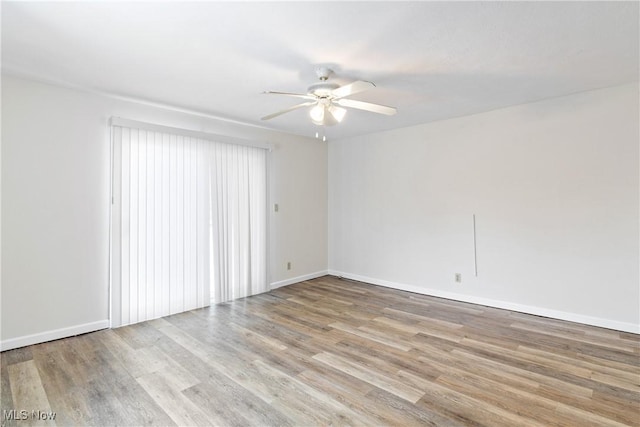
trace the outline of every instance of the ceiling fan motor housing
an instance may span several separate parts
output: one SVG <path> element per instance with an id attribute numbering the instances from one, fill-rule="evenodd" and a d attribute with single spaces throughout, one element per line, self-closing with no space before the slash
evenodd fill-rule
<path id="1" fill-rule="evenodd" d="M 320 98 L 327 98 L 331 96 L 331 92 L 341 86 L 335 83 L 323 82 L 325 81 L 311 85 L 308 89 L 308 94 L 311 95 L 316 96 Z"/>

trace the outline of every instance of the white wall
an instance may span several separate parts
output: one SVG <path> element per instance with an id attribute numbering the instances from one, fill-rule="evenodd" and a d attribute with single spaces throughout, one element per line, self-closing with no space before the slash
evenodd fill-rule
<path id="1" fill-rule="evenodd" d="M 108 118 L 115 116 L 206 132 L 271 142 L 273 146 L 271 190 L 272 200 L 280 204 L 280 214 L 274 214 L 271 223 L 271 281 L 276 283 L 327 272 L 327 144 L 311 138 L 298 137 L 230 123 L 11 77 L 2 76 L 2 293 L 1 338 L 4 349 L 108 326 L 109 158 Z M 286 271 L 286 261 L 292 261 L 293 269 Z"/>
<path id="2" fill-rule="evenodd" d="M 329 268 L 335 274 L 404 289 L 640 333 L 639 228 L 639 125 L 638 84 L 630 84 L 398 130 L 331 142 L 329 146 Z M 478 277 L 474 277 L 472 219 L 474 212 L 477 218 L 477 245 Z M 454 283 L 454 273 L 462 273 L 462 283 Z"/>
<path id="3" fill-rule="evenodd" d="M 328 216 L 327 143 L 312 139 L 311 145 L 315 148 L 310 149 L 307 145 L 295 142 L 284 145 L 275 143 L 278 155 L 273 157 L 271 175 L 274 182 L 271 193 L 273 204 L 278 204 L 278 212 L 275 213 L 272 205 L 272 230 L 271 234 L 272 252 L 276 257 L 271 260 L 272 278 L 272 288 L 327 274 L 328 264 Z M 287 270 L 287 262 L 291 262 L 291 270 Z"/>

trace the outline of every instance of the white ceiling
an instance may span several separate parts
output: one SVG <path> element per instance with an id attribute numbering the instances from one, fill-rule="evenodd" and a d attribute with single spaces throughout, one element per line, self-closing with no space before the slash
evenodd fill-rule
<path id="1" fill-rule="evenodd" d="M 398 107 L 398 115 L 390 117 L 350 109 L 342 124 L 325 129 L 328 137 L 335 139 L 486 111 L 502 107 L 639 80 L 639 2 L 255 2 L 6 2 L 2 2 L 2 64 L 3 72 L 184 108 L 216 116 L 311 137 L 317 129 L 303 109 L 263 122 L 260 117 L 298 103 L 297 99 L 261 94 L 265 90 L 304 92 L 316 79 L 314 67 L 329 64 L 335 71 L 338 84 L 358 79 L 374 81 L 377 87 L 352 98 Z"/>

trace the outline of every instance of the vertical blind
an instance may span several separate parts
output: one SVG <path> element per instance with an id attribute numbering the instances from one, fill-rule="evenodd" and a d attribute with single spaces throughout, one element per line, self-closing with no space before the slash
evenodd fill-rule
<path id="1" fill-rule="evenodd" d="M 112 326 L 134 323 L 263 292 L 268 290 L 266 264 L 267 149 L 216 141 L 214 136 L 204 139 L 203 134 L 112 118 L 113 172 L 112 238 Z"/>

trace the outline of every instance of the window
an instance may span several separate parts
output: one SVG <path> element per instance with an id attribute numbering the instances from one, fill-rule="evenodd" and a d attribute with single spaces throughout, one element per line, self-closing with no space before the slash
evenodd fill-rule
<path id="1" fill-rule="evenodd" d="M 267 291 L 266 251 L 267 245 L 267 147 L 225 137 L 112 118 L 113 178 L 111 279 L 112 287 L 112 325 L 117 326 L 143 321 Z"/>

